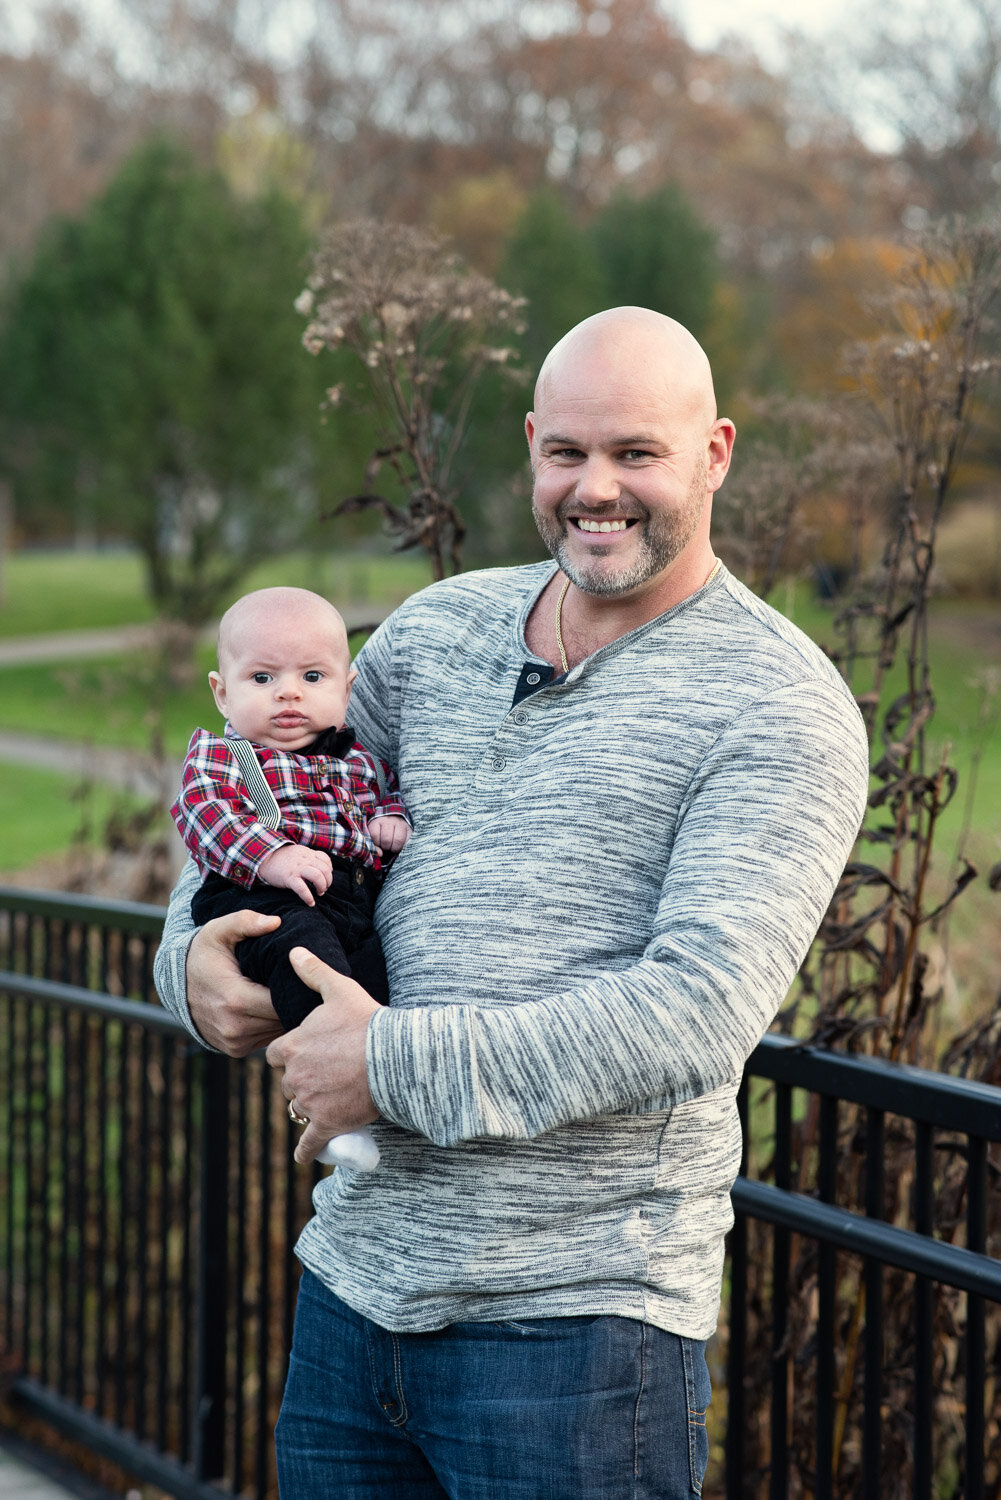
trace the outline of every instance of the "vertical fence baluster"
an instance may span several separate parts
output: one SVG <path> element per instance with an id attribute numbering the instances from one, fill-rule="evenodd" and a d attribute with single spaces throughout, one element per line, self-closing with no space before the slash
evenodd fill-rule
<path id="1" fill-rule="evenodd" d="M 96 1410 L 101 1417 L 111 1418 L 112 1387 L 108 1380 L 106 1340 L 109 1318 L 110 1243 L 109 1220 L 111 1209 L 108 1190 L 108 1173 L 109 1167 L 108 1144 L 109 1120 L 108 1093 L 109 1053 L 108 1040 L 109 1026 L 100 1022 L 94 1022 L 98 1030 L 97 1055 L 96 1117 L 95 1123 L 96 1144 L 97 1200 L 96 1208 L 97 1230 L 96 1247 L 96 1321 L 95 1344 L 97 1371 Z"/>
<path id="2" fill-rule="evenodd" d="M 273 1095 L 273 1082 L 268 1069 L 259 1067 L 257 1075 L 257 1097 L 259 1114 L 260 1196 L 257 1251 L 259 1270 L 259 1289 L 257 1301 L 257 1342 L 256 1359 L 257 1393 L 254 1451 L 254 1469 L 257 1494 L 263 1495 L 266 1490 L 273 1448 L 270 1438 L 271 1421 L 269 1408 L 273 1375 L 268 1363 L 271 1344 L 271 1311 L 275 1303 L 274 1290 L 275 1258 L 271 1252 L 273 1193 L 273 1124 L 271 1106 Z"/>
<path id="3" fill-rule="evenodd" d="M 726 1500 L 740 1500 L 743 1474 L 743 1437 L 745 1425 L 745 1398 L 744 1385 L 746 1362 L 747 1324 L 747 1221 L 743 1215 L 737 1213 L 730 1238 L 730 1308 L 727 1363 L 727 1425 L 725 1439 Z M 737 1106 L 741 1129 L 742 1151 L 740 1171 L 745 1173 L 747 1166 L 747 1152 L 748 1080 L 745 1074 L 738 1091 Z"/>
<path id="4" fill-rule="evenodd" d="M 175 1321 L 170 1317 L 171 1293 L 169 1253 L 170 1237 L 170 1147 L 172 1132 L 171 1089 L 171 1045 L 165 1037 L 158 1037 L 154 1049 L 154 1065 L 159 1088 L 157 1120 L 151 1147 L 155 1151 L 156 1173 L 155 1177 L 156 1231 L 158 1273 L 155 1303 L 156 1345 L 159 1351 L 154 1360 L 155 1421 L 154 1440 L 158 1450 L 168 1450 L 168 1409 L 172 1406 L 173 1388 Z"/>
<path id="5" fill-rule="evenodd" d="M 135 1380 L 133 1430 L 141 1440 L 147 1436 L 148 1389 L 152 1356 L 154 1362 L 160 1356 L 149 1334 L 149 1286 L 153 1248 L 150 1231 L 151 1154 L 153 1147 L 150 1128 L 149 1089 L 149 1033 L 143 1029 L 133 1033 L 133 1041 L 138 1054 L 135 1078 L 137 1119 L 134 1140 L 138 1148 L 133 1159 L 133 1177 L 135 1237 L 136 1306 L 135 1327 L 138 1342 L 135 1351 Z"/>
<path id="6" fill-rule="evenodd" d="M 187 1463 L 193 1460 L 193 1368 L 195 1339 L 192 1324 L 192 1237 L 195 1220 L 192 1153 L 191 1144 L 195 1138 L 195 1102 L 201 1077 L 200 1051 L 193 1042 L 183 1044 L 183 1128 L 185 1144 L 180 1188 L 182 1209 L 181 1218 L 182 1241 L 179 1280 L 179 1313 L 182 1328 L 181 1367 L 181 1381 L 179 1391 L 179 1417 L 180 1421 L 179 1454 L 181 1461 Z"/>
<path id="7" fill-rule="evenodd" d="M 246 1356 L 246 1329 L 243 1292 L 248 1278 L 247 1231 L 248 1226 L 247 1203 L 248 1172 L 247 1168 L 248 1146 L 247 1071 L 245 1067 L 239 1070 L 237 1082 L 236 1181 L 234 1308 L 234 1366 L 231 1465 L 231 1479 L 235 1492 L 242 1490 L 244 1469 L 243 1460 L 245 1419 L 244 1379 Z"/>
<path id="8" fill-rule="evenodd" d="M 225 1410 L 228 1200 L 229 1122 L 229 1071 L 227 1058 L 207 1053 L 201 1060 L 201 1091 L 200 1172 L 196 1339 L 197 1343 L 194 1430 L 194 1467 L 198 1479 L 213 1479 L 223 1475 L 225 1463 Z"/>
<path id="9" fill-rule="evenodd" d="M 836 1254 L 833 1246 L 822 1241 L 818 1249 L 817 1381 L 817 1500 L 828 1500 L 833 1492 L 835 1390 L 835 1336 Z M 821 1202 L 833 1203 L 836 1197 L 837 1175 L 838 1100 L 826 1094 L 820 1099 L 819 1128 L 818 1192 Z"/>
<path id="10" fill-rule="evenodd" d="M 126 1166 L 131 1145 L 128 1113 L 129 1097 L 127 1085 L 128 1058 L 128 1031 L 122 1024 L 113 1028 L 118 1056 L 117 1093 L 114 1099 L 118 1128 L 117 1150 L 115 1160 L 115 1185 L 118 1191 L 111 1194 L 115 1206 L 115 1221 L 113 1242 L 115 1261 L 116 1340 L 108 1355 L 113 1360 L 115 1380 L 115 1397 L 114 1424 L 122 1429 L 126 1422 L 127 1362 L 130 1338 L 128 1313 L 129 1247 L 127 1208 L 129 1181 Z"/>
<path id="11" fill-rule="evenodd" d="M 62 1290 L 57 1286 L 58 1260 L 53 1241 L 56 1227 L 55 1198 L 59 1188 L 59 1141 L 51 1142 L 45 1125 L 53 1113 L 52 1071 L 53 1059 L 51 1040 L 52 1016 L 45 1007 L 35 1006 L 39 1058 L 37 1074 L 38 1090 L 31 1116 L 38 1142 L 35 1185 L 40 1276 L 39 1328 L 40 1333 L 39 1370 L 42 1383 L 53 1384 L 54 1342 L 58 1340 L 58 1314 Z M 46 922 L 46 945 L 52 942 L 53 924 Z M 50 1160 L 50 1149 L 55 1153 L 55 1161 Z"/>
<path id="12" fill-rule="evenodd" d="M 0 1021 L 4 1041 L 0 1048 L 0 1115 L 2 1122 L 0 1133 L 0 1274 L 2 1285 L 4 1324 L 9 1342 L 14 1324 L 15 1226 L 14 1204 L 15 1180 L 14 1130 L 15 1126 L 14 1095 L 14 999 L 3 994 L 0 998 Z"/>
<path id="13" fill-rule="evenodd" d="M 881 1263 L 866 1257 L 863 1268 L 865 1295 L 863 1448 L 863 1500 L 880 1500 L 882 1492 L 881 1475 L 882 1424 L 881 1419 L 883 1352 L 882 1296 L 883 1284 Z M 870 1108 L 866 1116 L 865 1211 L 868 1217 L 882 1219 L 884 1214 L 884 1113 Z"/>
<path id="14" fill-rule="evenodd" d="M 966 1451 L 964 1490 L 966 1500 L 985 1500 L 984 1469 L 985 1445 L 984 1396 L 986 1383 L 985 1301 L 983 1297 L 968 1293 L 966 1299 L 967 1322 L 965 1343 Z M 982 1253 L 986 1247 L 987 1219 L 986 1171 L 987 1165 L 986 1141 L 978 1137 L 970 1137 L 968 1143 L 967 1188 L 967 1247 Z"/>
<path id="15" fill-rule="evenodd" d="M 770 1425 L 770 1500 L 786 1500 L 788 1492 L 789 1417 L 789 1394 L 790 1360 L 786 1341 L 791 1237 L 787 1230 L 775 1227 L 772 1238 L 772 1371 Z M 774 1089 L 775 1138 L 774 1143 L 774 1178 L 776 1187 L 787 1191 L 791 1184 L 791 1088 L 780 1082 Z"/>
<path id="16" fill-rule="evenodd" d="M 914 1490 L 915 1500 L 931 1500 L 933 1473 L 933 1447 L 932 1442 L 934 1407 L 933 1376 L 933 1286 L 926 1277 L 916 1276 L 914 1289 L 915 1315 Z M 919 1122 L 916 1126 L 915 1225 L 919 1233 L 931 1235 L 933 1228 L 933 1130 L 927 1123 Z"/>

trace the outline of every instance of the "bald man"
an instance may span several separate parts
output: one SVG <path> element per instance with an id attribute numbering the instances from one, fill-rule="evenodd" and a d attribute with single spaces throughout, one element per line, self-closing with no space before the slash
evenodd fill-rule
<path id="1" fill-rule="evenodd" d="M 385 1168 L 359 1185 L 340 1170 L 321 1184 L 296 1251 L 304 1267 L 287 1391 L 276 1436 L 282 1500 L 383 1496 L 494 1500 L 673 1500 L 698 1494 L 708 1454 L 706 1341 L 715 1326 L 740 1135 L 735 1099 L 744 1064 L 785 995 L 825 912 L 861 821 L 868 777 L 865 731 L 849 691 L 820 650 L 719 566 L 709 540 L 711 501 L 729 467 L 735 428 L 717 415 L 708 360 L 684 328 L 644 308 L 617 308 L 585 321 L 547 357 L 526 426 L 534 476 L 534 517 L 554 562 L 461 575 L 413 596 L 360 652 L 352 712 L 367 742 L 396 765 L 416 831 L 376 907 L 392 990 L 388 1010 L 299 950 L 292 958 L 304 980 L 332 1001 L 267 1051 L 308 1120 L 295 1155 L 309 1161 L 330 1134 L 373 1121 Z M 208 1042 L 236 1054 L 268 1038 L 261 998 L 232 974 L 233 922 L 191 935 L 180 896 L 159 959 L 164 996 Z"/>

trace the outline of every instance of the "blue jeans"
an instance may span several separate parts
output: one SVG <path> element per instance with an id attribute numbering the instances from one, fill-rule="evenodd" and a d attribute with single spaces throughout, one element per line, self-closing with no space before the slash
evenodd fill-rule
<path id="1" fill-rule="evenodd" d="M 352 1311 L 307 1270 L 301 1279 L 288 1381 L 275 1435 L 281 1500 L 528 1500 L 688 1500 L 699 1495 L 709 1452 L 705 1421 L 710 1394 L 703 1344 L 621 1316 L 571 1317 L 460 1323 L 429 1333 L 393 1334 Z"/>

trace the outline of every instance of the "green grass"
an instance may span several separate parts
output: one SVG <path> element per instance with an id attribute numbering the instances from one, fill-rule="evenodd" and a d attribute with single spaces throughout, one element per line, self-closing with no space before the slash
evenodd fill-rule
<path id="1" fill-rule="evenodd" d="M 0 762 L 0 826 L 4 830 L 0 846 L 0 879 L 6 879 L 44 857 L 57 855 L 68 849 L 86 826 L 88 831 L 83 841 L 89 845 L 98 842 L 96 836 L 108 814 L 120 798 L 113 790 L 96 786 L 84 786 L 79 779 L 29 767 Z"/>
<path id="2" fill-rule="evenodd" d="M 59 631 L 96 629 L 146 622 L 153 618 L 153 609 L 145 595 L 142 565 L 137 554 L 124 550 L 103 552 L 39 551 L 15 553 L 6 565 L 6 600 L 0 607 L 0 639 Z M 318 550 L 270 559 L 258 566 L 222 606 L 247 589 L 284 584 L 311 588 L 345 607 L 396 603 L 431 580 L 423 555 L 394 555 L 359 550 L 334 553 Z"/>
<path id="3" fill-rule="evenodd" d="M 140 557 L 129 551 L 86 552 L 45 550 L 13 554 L 5 566 L 6 597 L 0 609 L 0 639 L 58 631 L 92 629 L 132 624 L 151 620 L 154 612 L 145 597 Z"/>
<path id="4" fill-rule="evenodd" d="M 936 707 L 927 729 L 928 765 L 932 770 L 942 755 L 959 772 L 958 790 L 940 818 L 941 838 L 957 838 L 967 818 L 975 831 L 991 834 L 999 840 L 995 858 L 1001 857 L 1001 680 L 992 696 L 985 692 L 985 674 L 1000 664 L 992 630 L 998 607 L 990 603 L 977 604 L 936 601 L 931 610 L 930 637 L 931 677 Z M 771 602 L 819 643 L 830 649 L 837 644 L 831 607 L 816 600 L 804 589 L 778 589 Z M 889 704 L 906 689 L 905 667 L 899 661 L 884 685 L 883 704 Z M 971 778 L 974 782 L 972 807 L 967 807 Z M 862 678 L 854 684 L 858 691 L 867 684 Z"/>

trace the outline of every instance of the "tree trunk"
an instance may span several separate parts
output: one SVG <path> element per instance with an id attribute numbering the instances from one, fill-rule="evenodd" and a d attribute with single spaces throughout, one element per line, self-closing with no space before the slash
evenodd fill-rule
<path id="1" fill-rule="evenodd" d="M 12 490 L 9 482 L 0 478 L 0 609 L 8 603 L 7 578 L 7 569 L 13 518 Z"/>

